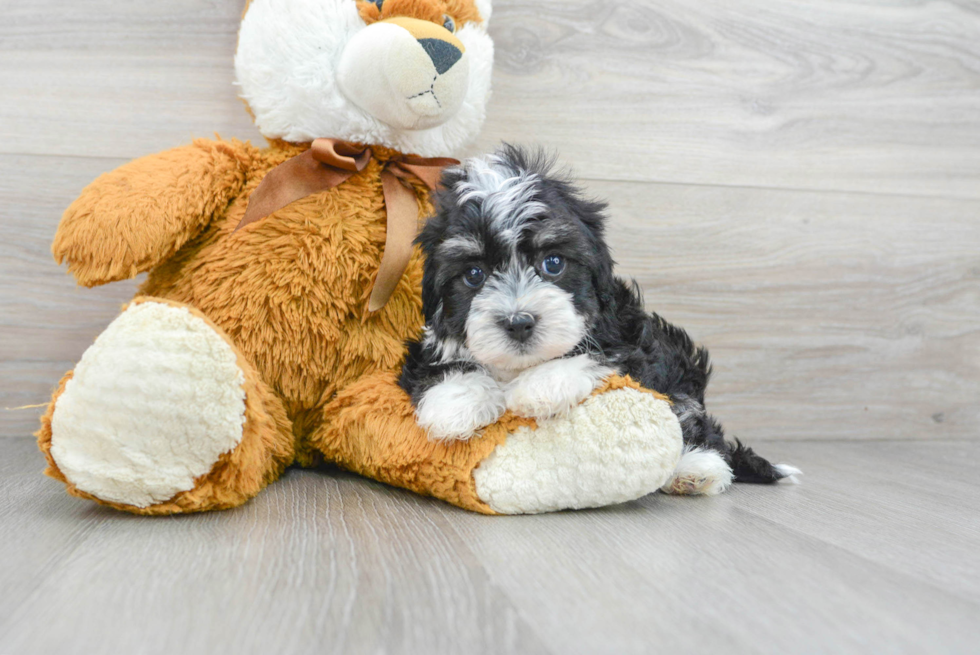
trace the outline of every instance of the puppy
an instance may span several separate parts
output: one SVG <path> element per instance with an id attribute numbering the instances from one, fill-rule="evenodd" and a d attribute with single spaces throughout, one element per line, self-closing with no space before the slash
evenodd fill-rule
<path id="1" fill-rule="evenodd" d="M 446 172 L 436 209 L 417 239 L 426 256 L 422 293 L 426 323 L 420 340 L 411 342 L 399 383 L 412 398 L 418 422 L 433 439 L 468 439 L 509 409 L 525 417 L 546 418 L 566 411 L 590 395 L 606 376 L 616 372 L 630 376 L 646 387 L 669 395 L 682 428 L 686 451 L 665 491 L 681 494 L 715 494 L 725 490 L 732 481 L 771 483 L 800 472 L 791 466 L 774 466 L 737 441 L 726 442 L 721 425 L 704 410 L 704 394 L 711 370 L 707 349 L 695 345 L 685 331 L 644 310 L 639 290 L 613 274 L 613 261 L 604 239 L 605 205 L 585 198 L 544 156 L 506 145 L 490 157 L 472 159 Z"/>

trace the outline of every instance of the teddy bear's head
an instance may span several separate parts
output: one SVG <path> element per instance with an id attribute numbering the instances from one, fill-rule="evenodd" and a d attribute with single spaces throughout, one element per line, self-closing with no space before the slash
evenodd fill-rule
<path id="1" fill-rule="evenodd" d="M 451 154 L 476 136 L 484 119 L 493 62 L 493 44 L 486 31 L 492 0 L 249 0 L 243 19 L 235 62 L 237 82 L 263 136 L 293 142 L 306 142 L 325 137 L 384 146 L 429 157 Z"/>

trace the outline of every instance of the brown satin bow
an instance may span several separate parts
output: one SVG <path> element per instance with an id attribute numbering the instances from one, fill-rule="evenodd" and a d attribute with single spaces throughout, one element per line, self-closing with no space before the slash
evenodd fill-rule
<path id="1" fill-rule="evenodd" d="M 337 186 L 366 167 L 372 156 L 370 148 L 335 139 L 322 138 L 313 141 L 309 150 L 284 162 L 269 172 L 251 195 L 244 216 L 234 231 L 262 219 L 297 200 Z M 369 303 L 369 311 L 374 312 L 385 305 L 407 267 L 412 253 L 412 244 L 418 230 L 418 200 L 410 184 L 411 178 L 416 178 L 432 191 L 437 187 L 443 167 L 459 164 L 458 160 L 447 158 L 426 158 L 405 155 L 384 162 L 381 179 L 387 216 L 387 228 L 385 248 Z"/>

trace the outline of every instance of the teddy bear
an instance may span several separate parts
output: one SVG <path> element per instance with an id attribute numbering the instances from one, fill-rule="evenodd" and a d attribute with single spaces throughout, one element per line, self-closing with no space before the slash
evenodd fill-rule
<path id="1" fill-rule="evenodd" d="M 87 288 L 148 273 L 137 294 L 57 385 L 37 435 L 49 475 L 65 484 L 69 493 L 135 514 L 160 515 L 231 508 L 245 503 L 292 465 L 310 467 L 329 462 L 371 478 L 487 514 L 533 513 L 622 503 L 655 491 L 668 480 L 682 452 L 680 427 L 665 397 L 617 375 L 565 415 L 539 420 L 508 414 L 467 441 L 435 441 L 416 424 L 410 400 L 397 383 L 406 343 L 422 328 L 421 255 L 411 240 L 429 212 L 439 173 L 481 129 L 490 89 L 494 45 L 487 31 L 491 0 L 249 0 L 243 15 L 234 65 L 240 94 L 269 147 L 233 140 L 203 140 L 133 161 L 94 180 L 65 212 L 53 242 L 52 253 Z"/>

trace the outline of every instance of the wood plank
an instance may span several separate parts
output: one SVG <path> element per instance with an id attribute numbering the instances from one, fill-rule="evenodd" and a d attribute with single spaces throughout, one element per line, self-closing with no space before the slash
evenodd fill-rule
<path id="1" fill-rule="evenodd" d="M 214 133 L 262 140 L 238 98 L 233 82 L 233 57 L 243 2 L 202 2 L 198 0 L 175 0 L 157 3 L 132 3 L 102 0 L 81 4 L 55 0 L 7 0 L 4 10 L 5 19 L 0 28 L 0 87 L 5 90 L 0 106 L 0 152 L 112 157 L 128 159 L 181 145 L 196 137 L 211 137 Z"/>
<path id="2" fill-rule="evenodd" d="M 576 524 L 581 514 L 544 515 L 527 524 L 524 517 L 503 518 L 500 526 L 465 515 L 454 525 L 499 585 L 524 612 L 532 612 L 543 596 L 552 599 L 549 613 L 538 614 L 538 633 L 559 652 L 723 651 L 728 652 L 973 652 L 976 621 L 980 618 L 980 561 L 976 517 L 980 496 L 971 470 L 980 450 L 978 443 L 782 443 L 760 443 L 762 453 L 799 465 L 807 472 L 802 485 L 756 486 L 739 484 L 728 494 L 707 500 L 653 495 L 631 504 L 589 512 L 589 530 Z M 940 629 L 926 614 L 951 623 Z M 915 471 L 914 483 L 904 483 L 903 476 Z M 604 595 L 614 587 L 619 603 Z M 960 600 L 950 605 L 946 595 L 954 595 Z"/>
<path id="3" fill-rule="evenodd" d="M 596 195 L 612 200 L 610 242 L 622 274 L 635 276 L 644 291 L 648 308 L 683 326 L 710 348 L 716 368 L 707 405 L 733 433 L 749 438 L 977 438 L 980 419 L 980 233 L 980 205 L 973 201 L 952 201 L 869 195 L 598 182 L 587 185 Z"/>
<path id="4" fill-rule="evenodd" d="M 74 365 L 84 351 L 118 313 L 120 308 L 135 293 L 136 281 L 127 281 L 92 289 L 79 288 L 72 278 L 56 265 L 50 253 L 50 244 L 63 210 L 93 178 L 121 164 L 125 160 L 64 157 L 0 156 L 0 215 L 8 238 L 0 239 L 0 308 L 0 437 L 27 436 L 37 429 L 42 408 L 11 409 L 46 402 L 62 375 Z"/>
<path id="5" fill-rule="evenodd" d="M 168 519 L 134 517 L 66 497 L 59 483 L 39 478 L 35 464 L 41 457 L 26 439 L 0 440 L 1 461 L 14 461 L 25 469 L 0 485 L 0 588 L 0 652 L 42 654 L 72 652 L 247 653 L 386 652 L 548 653 L 528 623 L 491 584 L 464 544 L 426 500 L 407 496 L 391 500 L 391 491 L 373 492 L 351 476 L 294 471 L 243 509 Z M 48 629 L 36 630 L 38 616 L 46 616 Z M 24 502 L 29 487 L 33 501 Z"/>
<path id="6" fill-rule="evenodd" d="M 529 525 L 520 517 L 502 519 L 503 527 L 462 516 L 456 527 L 487 568 L 492 581 L 506 592 L 520 611 L 530 613 L 548 598 L 548 611 L 535 613 L 537 633 L 559 652 L 642 653 L 652 650 L 678 651 L 856 653 L 883 652 L 969 652 L 980 607 L 938 587 L 914 581 L 881 565 L 740 510 L 734 498 L 750 503 L 738 493 L 734 497 L 706 500 L 650 496 L 632 505 L 592 512 L 586 528 L 564 515 L 545 515 Z M 766 488 L 769 495 L 797 493 L 794 489 Z"/>
<path id="7" fill-rule="evenodd" d="M 710 347 L 717 369 L 708 404 L 732 432 L 747 438 L 788 439 L 977 438 L 980 410 L 980 266 L 980 202 L 856 194 L 629 183 L 590 182 L 589 191 L 612 201 L 610 242 L 624 275 L 636 277 L 645 292 L 648 306 L 681 325 Z M 0 371 L 0 408 L 45 403 L 52 388 L 134 293 L 134 281 L 94 289 L 79 288 L 51 260 L 48 247 L 62 210 L 89 180 L 122 160 L 0 156 L 0 204 L 11 239 L 0 241 Z M 23 436 L 34 431 L 39 410 L 0 411 L 0 435 Z"/>
<path id="8" fill-rule="evenodd" d="M 3 624 L 21 604 L 50 574 L 50 569 L 72 553 L 83 542 L 104 526 L 107 514 L 79 504 L 41 474 L 44 468 L 44 458 L 31 439 L 1 439 L 0 444 L 0 590 L 0 635 L 3 631 Z M 0 637 L 0 652 L 6 652 L 3 641 Z"/>
<path id="9" fill-rule="evenodd" d="M 518 142 L 542 142 L 565 153 L 585 177 L 607 179 L 980 197 L 980 15 L 971 1 L 927 3 L 902 0 L 823 0 L 789 4 L 762 0 L 661 0 L 657 2 L 557 0 L 530 3 L 515 0 L 496 4 L 493 29 L 497 47 L 495 94 L 483 144 L 502 138 Z"/>
<path id="10" fill-rule="evenodd" d="M 767 0 L 642 2 L 569 0 L 497 0 L 491 30 L 497 49 L 495 88 L 484 133 L 473 151 L 485 150 L 500 140 L 542 143 L 562 150 L 584 176 L 601 179 L 868 191 L 979 198 L 980 192 L 980 15 L 969 1 L 943 2 L 831 0 L 788 5 Z M 70 5 L 61 0 L 8 0 L 0 33 L 0 152 L 130 158 L 167 148 L 216 131 L 228 136 L 258 137 L 234 94 L 232 64 L 241 3 L 208 3 L 186 0 L 151 5 L 102 0 Z"/>
<path id="11" fill-rule="evenodd" d="M 902 575 L 909 576 L 980 604 L 980 558 L 976 547 L 980 534 L 977 510 L 980 505 L 980 482 L 969 468 L 980 459 L 980 441 L 951 442 L 938 440 L 906 443 L 896 448 L 894 442 L 800 443 L 787 448 L 785 443 L 759 442 L 756 450 L 777 460 L 790 461 L 804 469 L 805 492 L 778 496 L 757 488 L 737 487 L 731 501 L 741 509 L 798 533 L 817 538 L 860 557 L 866 557 Z M 752 494 L 752 502 L 744 502 L 744 493 Z"/>
<path id="12" fill-rule="evenodd" d="M 0 440 L 0 632 L 0 652 L 242 652 L 474 652 L 644 653 L 653 651 L 796 652 L 973 652 L 980 608 L 979 535 L 970 518 L 980 509 L 980 488 L 971 474 L 980 444 L 963 442 L 862 444 L 762 443 L 768 453 L 801 465 L 807 474 L 802 485 L 744 486 L 717 498 L 676 498 L 659 495 L 601 510 L 523 517 L 484 517 L 337 471 L 292 471 L 242 509 L 169 519 L 131 517 L 65 496 L 60 484 L 37 477 L 41 458 L 27 439 Z M 45 630 L 37 630 L 37 616 L 48 617 Z"/>

